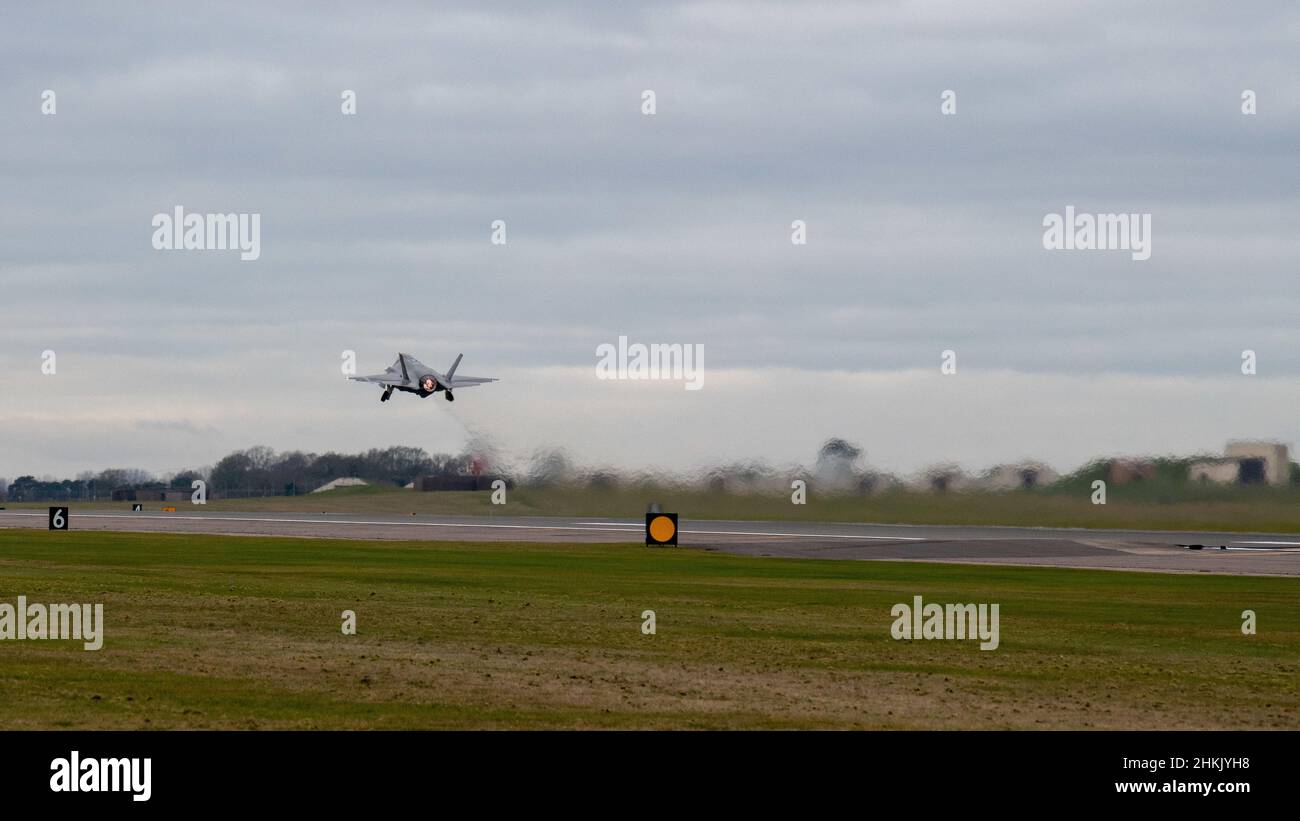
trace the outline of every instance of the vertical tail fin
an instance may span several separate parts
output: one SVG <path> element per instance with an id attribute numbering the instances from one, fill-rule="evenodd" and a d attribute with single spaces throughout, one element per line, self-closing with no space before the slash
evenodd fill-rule
<path id="1" fill-rule="evenodd" d="M 456 359 L 445 376 L 447 382 L 451 382 L 454 377 L 455 372 L 463 357 L 463 353 L 458 355 Z"/>

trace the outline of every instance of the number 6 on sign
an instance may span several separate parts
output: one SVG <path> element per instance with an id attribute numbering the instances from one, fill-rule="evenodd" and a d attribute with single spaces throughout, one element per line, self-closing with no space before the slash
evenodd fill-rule
<path id="1" fill-rule="evenodd" d="M 67 507 L 49 507 L 49 530 L 68 530 L 68 515 L 69 511 Z"/>

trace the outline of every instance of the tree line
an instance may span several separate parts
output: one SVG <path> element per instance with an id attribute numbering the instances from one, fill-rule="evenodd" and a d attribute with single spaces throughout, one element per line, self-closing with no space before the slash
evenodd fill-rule
<path id="1" fill-rule="evenodd" d="M 404 486 L 420 476 L 464 475 L 471 472 L 471 459 L 468 455 L 430 454 L 421 448 L 397 446 L 351 454 L 334 452 L 320 454 L 297 451 L 276 452 L 269 447 L 258 446 L 234 452 L 222 458 L 212 467 L 181 471 L 173 475 L 159 477 L 145 470 L 116 468 L 97 472 L 85 472 L 72 479 L 36 478 L 31 475 L 21 476 L 9 483 L 6 490 L 0 479 L 3 498 L 13 502 L 102 500 L 110 498 L 114 490 L 189 489 L 195 479 L 206 480 L 209 492 L 218 495 L 274 495 L 306 493 L 338 478 L 356 477 L 371 483 Z"/>

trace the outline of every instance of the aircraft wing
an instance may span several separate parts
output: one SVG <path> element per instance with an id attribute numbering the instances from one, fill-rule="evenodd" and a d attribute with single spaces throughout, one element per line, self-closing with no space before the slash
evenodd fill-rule
<path id="1" fill-rule="evenodd" d="M 470 387 L 499 380 L 492 378 L 461 376 L 457 376 L 456 371 L 464 355 L 460 353 L 445 376 L 438 373 L 437 377 L 440 383 L 447 389 L 455 389 L 465 387 Z"/>
<path id="2" fill-rule="evenodd" d="M 466 376 L 458 376 L 450 379 L 449 386 L 453 389 L 459 389 L 465 387 L 469 387 L 491 382 L 499 381 L 495 378 L 472 377 Z M 449 384 L 445 381 L 444 384 Z"/>
<path id="3" fill-rule="evenodd" d="M 390 372 L 386 372 L 381 374 L 362 376 L 353 376 L 348 378 L 353 381 L 369 382 L 383 384 L 388 384 L 401 386 L 406 384 L 400 374 L 394 374 Z"/>
<path id="4" fill-rule="evenodd" d="M 404 354 L 399 354 L 398 360 L 383 373 L 374 375 L 349 377 L 350 380 L 398 386 L 406 386 L 411 384 Z"/>

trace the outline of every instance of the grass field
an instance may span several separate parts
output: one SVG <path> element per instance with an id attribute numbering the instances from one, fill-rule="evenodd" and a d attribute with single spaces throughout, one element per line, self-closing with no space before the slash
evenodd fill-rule
<path id="1" fill-rule="evenodd" d="M 1300 488 L 1168 486 L 1150 482 L 1146 485 L 1112 488 L 1106 505 L 1092 505 L 1087 488 L 1077 492 L 1045 491 L 974 492 L 940 494 L 911 491 L 895 491 L 869 496 L 824 496 L 812 490 L 805 505 L 792 505 L 787 494 L 727 493 L 658 486 L 626 486 L 611 488 L 576 486 L 520 487 L 509 492 L 507 505 L 492 505 L 489 492 L 421 492 L 372 486 L 340 489 L 319 494 L 209 500 L 206 511 L 347 513 L 354 514 L 535 515 L 594 516 L 639 519 L 652 500 L 690 519 L 727 519 L 967 525 L 1300 533 Z M 129 503 L 72 503 L 72 508 L 130 508 Z M 7 505 L 11 508 L 46 508 L 51 502 Z M 163 503 L 149 502 L 147 508 L 161 507 Z M 176 507 L 189 508 L 189 502 L 178 502 Z"/>
<path id="2" fill-rule="evenodd" d="M 757 559 L 695 551 L 620 546 L 367 542 L 312 539 L 4 530 L 0 532 L 0 602 L 103 602 L 107 626 L 103 650 L 88 652 L 72 641 L 0 641 L 0 728 L 1183 728 L 1300 728 L 1300 584 L 1285 579 L 869 562 Z M 919 594 L 927 601 L 1000 603 L 1001 648 L 983 652 L 971 641 L 893 641 L 889 608 Z M 1247 607 L 1258 613 L 1259 635 L 1242 636 L 1239 615 Z M 357 612 L 358 635 L 341 634 L 341 611 Z M 641 612 L 656 610 L 657 634 L 641 633 Z"/>

